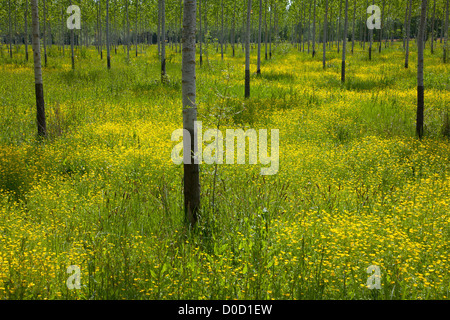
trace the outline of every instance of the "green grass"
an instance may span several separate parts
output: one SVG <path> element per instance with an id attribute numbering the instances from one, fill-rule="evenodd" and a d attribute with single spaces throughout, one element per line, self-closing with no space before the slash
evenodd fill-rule
<path id="1" fill-rule="evenodd" d="M 200 165 L 202 209 L 196 230 L 189 230 L 184 223 L 182 184 L 183 168 L 172 163 L 170 156 L 174 143 L 170 139 L 172 131 L 182 127 L 181 80 L 181 56 L 169 49 L 167 69 L 170 82 L 161 85 L 156 46 L 146 47 L 128 61 L 122 47 L 112 54 L 112 69 L 108 70 L 93 47 L 77 53 L 76 70 L 72 71 L 68 50 L 63 57 L 56 46 L 49 48 L 48 66 L 43 69 L 44 89 L 49 137 L 42 143 L 37 142 L 32 61 L 24 62 L 23 46 L 11 60 L 4 51 L 0 58 L 0 173 L 0 299 L 449 299 L 448 249 L 449 233 L 450 147 L 444 120 L 450 104 L 450 66 L 442 64 L 440 46 L 431 56 L 427 46 L 425 58 L 425 138 L 420 142 L 415 136 L 415 45 L 411 43 L 410 69 L 403 69 L 403 52 L 398 44 L 374 53 L 372 62 L 357 44 L 353 56 L 348 52 L 346 84 L 340 84 L 340 57 L 334 47 L 327 55 L 327 70 L 322 69 L 321 52 L 314 58 L 285 44 L 275 46 L 272 60 L 262 62 L 262 76 L 255 75 L 256 50 L 252 51 L 251 99 L 244 99 L 244 55 L 239 46 L 233 59 L 229 46 L 224 62 L 210 45 L 202 68 L 197 64 L 197 98 L 199 117 L 205 129 L 215 127 L 219 113 L 224 117 L 220 129 L 233 128 L 280 129 L 280 171 L 274 176 L 260 176 L 260 165 L 217 165 Z M 372 265 L 380 266 L 381 289 L 368 290 L 366 269 Z M 68 290 L 66 284 L 70 264 L 81 268 L 81 289 Z"/>

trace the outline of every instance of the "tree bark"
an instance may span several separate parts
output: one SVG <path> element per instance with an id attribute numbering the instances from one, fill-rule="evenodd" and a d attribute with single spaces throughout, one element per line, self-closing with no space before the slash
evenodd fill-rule
<path id="1" fill-rule="evenodd" d="M 418 84 L 417 91 L 417 95 L 418 102 L 417 107 L 416 132 L 417 136 L 421 139 L 423 135 L 424 109 L 424 85 L 423 78 L 424 56 L 424 42 L 423 40 L 425 32 L 426 26 L 426 18 L 427 0 L 422 0 L 421 10 L 420 23 L 418 38 L 418 57 L 417 78 Z"/>
<path id="2" fill-rule="evenodd" d="M 166 40 L 165 21 L 165 0 L 161 0 L 161 26 L 162 32 L 161 30 L 162 36 L 161 41 L 161 81 L 165 83 L 166 77 L 166 57 L 165 38 Z"/>
<path id="3" fill-rule="evenodd" d="M 184 145 L 184 159 L 190 158 L 188 163 L 184 163 L 184 190 L 185 220 L 193 228 L 197 221 L 197 215 L 200 204 L 199 164 L 194 155 L 197 143 L 194 132 L 197 118 L 196 93 L 195 47 L 196 11 L 196 0 L 184 0 L 183 33 L 182 66 L 182 80 L 183 114 L 183 128 L 189 133 L 190 137 L 183 137 Z M 186 145 L 189 139 L 190 145 Z"/>
<path id="4" fill-rule="evenodd" d="M 312 40 L 312 57 L 314 58 L 316 52 L 315 51 L 315 46 L 316 28 L 316 0 L 314 0 L 313 13 L 313 23 Z"/>
<path id="5" fill-rule="evenodd" d="M 268 36 L 267 19 L 267 4 L 268 0 L 265 0 L 265 9 L 264 18 L 265 34 L 264 33 L 265 39 L 265 60 L 269 59 L 268 58 Z"/>
<path id="6" fill-rule="evenodd" d="M 135 26 L 135 55 L 137 58 L 138 54 L 138 9 L 139 1 L 135 0 L 136 5 L 136 9 Z"/>
<path id="7" fill-rule="evenodd" d="M 199 58 L 200 66 L 202 66 L 203 60 L 202 44 L 203 40 L 202 27 L 202 13 L 201 9 L 202 5 L 202 0 L 199 0 Z"/>
<path id="8" fill-rule="evenodd" d="M 11 59 L 13 57 L 12 52 L 12 36 L 11 19 L 11 0 L 9 0 L 8 3 L 8 18 L 9 24 L 8 22 L 9 34 L 9 53 Z"/>
<path id="9" fill-rule="evenodd" d="M 412 0 L 410 0 L 409 3 L 408 19 L 407 23 L 406 36 L 406 45 L 405 64 L 405 68 L 408 68 L 409 58 L 409 46 L 410 30 L 411 12 Z"/>
<path id="10" fill-rule="evenodd" d="M 221 0 L 221 38 L 220 42 L 221 46 L 221 59 L 223 62 L 224 54 L 224 48 L 223 44 L 224 40 L 224 7 L 223 0 Z"/>
<path id="11" fill-rule="evenodd" d="M 435 20 L 435 16 L 436 0 L 434 0 L 433 9 L 432 17 L 431 30 L 431 45 L 430 50 L 432 55 L 434 52 L 434 34 Z"/>
<path id="12" fill-rule="evenodd" d="M 327 68 L 326 67 L 326 52 L 327 34 L 327 23 L 328 5 L 328 0 L 326 0 L 324 18 L 324 22 L 323 41 L 323 69 Z"/>
<path id="13" fill-rule="evenodd" d="M 25 45 L 25 59 L 27 62 L 29 57 L 28 54 L 28 0 L 25 0 L 25 15 L 24 19 L 25 29 L 25 35 L 24 39 Z"/>
<path id="14" fill-rule="evenodd" d="M 262 20 L 262 0 L 260 0 L 259 3 L 259 22 L 258 39 L 258 43 L 257 62 L 257 74 L 260 75 L 261 73 L 261 44 Z"/>
<path id="15" fill-rule="evenodd" d="M 353 55 L 354 50 L 355 34 L 355 26 L 356 10 L 356 0 L 354 0 L 354 8 L 353 15 L 352 32 L 352 45 L 351 52 Z"/>
<path id="16" fill-rule="evenodd" d="M 107 56 L 107 68 L 110 69 L 111 67 L 110 47 L 110 43 L 109 26 L 109 0 L 106 0 L 106 38 Z"/>
<path id="17" fill-rule="evenodd" d="M 46 34 L 46 0 L 43 0 L 43 37 L 44 56 L 44 62 L 45 68 L 47 65 L 47 58 L 46 41 L 47 43 Z"/>
<path id="18" fill-rule="evenodd" d="M 74 30 L 72 29 L 70 30 L 71 44 L 71 54 L 72 70 L 76 69 L 75 68 L 74 55 Z M 70 5 L 72 5 L 72 1 L 70 0 Z"/>
<path id="19" fill-rule="evenodd" d="M 338 20 L 337 33 L 337 53 L 339 53 L 340 49 L 340 30 L 341 26 L 340 22 L 341 20 L 341 16 L 342 4 L 343 0 L 341 0 L 340 3 L 339 11 L 339 15 L 337 19 Z"/>
<path id="20" fill-rule="evenodd" d="M 344 32 L 343 38 L 342 57 L 342 61 L 341 78 L 341 82 L 344 83 L 345 81 L 345 76 L 346 50 L 347 38 L 348 18 L 348 0 L 345 0 L 345 13 Z"/>
<path id="21" fill-rule="evenodd" d="M 446 3 L 446 14 L 444 31 L 445 37 L 444 41 L 443 58 L 443 62 L 446 63 L 447 61 L 447 53 L 448 47 L 447 49 L 448 43 L 448 32 L 449 14 L 449 0 L 447 0 Z"/>
<path id="22" fill-rule="evenodd" d="M 38 137 L 45 137 L 47 134 L 46 127 L 45 108 L 44 97 L 43 84 L 41 63 L 40 42 L 39 22 L 38 5 L 38 0 L 31 0 L 32 18 L 32 42 L 34 65 L 35 85 L 35 89 L 37 112 L 37 121 Z"/>
<path id="23" fill-rule="evenodd" d="M 385 4 L 385 0 L 383 0 L 382 5 L 381 23 L 381 27 L 379 35 L 379 53 L 381 53 L 381 49 L 382 41 L 384 26 L 384 14 Z"/>
<path id="24" fill-rule="evenodd" d="M 253 0 L 248 0 L 247 11 L 247 23 L 245 47 L 245 98 L 249 98 L 250 96 L 250 33 L 251 5 L 251 1 Z"/>
<path id="25" fill-rule="evenodd" d="M 128 1 L 130 0 L 125 0 L 126 8 L 126 29 L 127 47 L 127 60 L 129 60 L 130 42 L 130 37 L 129 33 L 130 27 L 129 22 L 129 18 Z"/>

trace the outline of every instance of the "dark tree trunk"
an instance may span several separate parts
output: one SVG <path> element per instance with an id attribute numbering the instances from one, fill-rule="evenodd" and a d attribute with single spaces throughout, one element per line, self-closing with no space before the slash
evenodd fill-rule
<path id="1" fill-rule="evenodd" d="M 38 0 L 31 0 L 32 18 L 32 41 L 33 53 L 34 65 L 35 85 L 35 89 L 37 112 L 37 121 L 38 137 L 45 137 L 47 134 L 46 125 L 45 108 L 43 87 L 42 72 L 41 64 L 40 41 L 39 23 L 38 4 Z"/>

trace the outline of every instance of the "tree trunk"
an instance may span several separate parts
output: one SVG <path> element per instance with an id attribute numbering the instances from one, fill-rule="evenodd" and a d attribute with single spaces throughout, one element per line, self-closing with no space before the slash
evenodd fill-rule
<path id="1" fill-rule="evenodd" d="M 100 56 L 101 60 L 103 59 L 102 44 L 102 29 L 101 24 L 102 26 L 101 11 L 101 1 L 98 2 L 99 14 L 99 44 Z"/>
<path id="2" fill-rule="evenodd" d="M 311 22 L 311 17 L 312 1 L 310 1 L 309 4 L 310 4 L 309 9 L 308 24 L 307 33 L 308 31 L 307 44 L 307 52 L 309 55 L 310 51 L 310 47 L 311 29 L 310 30 Z"/>
<path id="3" fill-rule="evenodd" d="M 221 59 L 223 62 L 224 54 L 224 48 L 223 44 L 224 40 L 224 7 L 223 0 L 221 0 L 221 37 L 220 41 L 221 49 Z"/>
<path id="4" fill-rule="evenodd" d="M 74 32 L 73 27 L 70 31 L 71 43 L 71 54 L 72 70 L 76 69 L 75 68 L 74 55 Z M 72 1 L 70 0 L 70 5 L 72 5 Z"/>
<path id="5" fill-rule="evenodd" d="M 313 23 L 312 40 L 312 56 L 314 59 L 315 53 L 315 46 L 316 28 L 316 0 L 314 0 L 313 17 Z"/>
<path id="6" fill-rule="evenodd" d="M 27 62 L 28 60 L 28 23 L 28 0 L 25 0 L 25 15 L 24 20 L 25 26 L 25 35 L 24 39 L 25 45 L 25 58 Z"/>
<path id="7" fill-rule="evenodd" d="M 189 159 L 188 163 L 184 162 L 184 190 L 185 220 L 193 228 L 197 221 L 197 213 L 200 206 L 200 194 L 199 165 L 198 160 L 194 155 L 198 145 L 194 138 L 195 136 L 197 115 L 196 96 L 196 81 L 195 58 L 195 43 L 196 21 L 196 0 L 184 0 L 183 35 L 182 64 L 182 89 L 183 111 L 183 129 L 189 133 L 190 137 L 183 137 L 184 144 L 184 159 Z M 190 141 L 190 145 L 186 144 Z"/>
<path id="8" fill-rule="evenodd" d="M 406 6 L 405 15 L 403 31 L 404 36 L 403 41 L 403 48 L 405 51 L 406 47 L 406 43 L 407 31 L 408 15 L 408 10 L 409 6 L 408 5 L 408 1 L 406 1 Z"/>
<path id="9" fill-rule="evenodd" d="M 411 13 L 412 0 L 410 0 L 409 3 L 409 8 L 407 25 L 406 34 L 406 45 L 405 64 L 405 68 L 408 68 L 409 52 L 409 45 L 410 31 Z"/>
<path id="10" fill-rule="evenodd" d="M 264 33 L 265 41 L 265 60 L 269 59 L 268 58 L 268 36 L 267 19 L 267 4 L 268 0 L 265 0 L 265 10 L 264 17 L 265 35 Z"/>
<path id="11" fill-rule="evenodd" d="M 418 97 L 417 112 L 416 133 L 421 140 L 423 133 L 424 109 L 424 85 L 423 78 L 424 56 L 424 42 L 423 40 L 425 32 L 426 26 L 426 18 L 427 0 L 422 0 L 420 22 L 418 37 L 418 56 L 417 79 L 418 83 L 417 92 Z"/>
<path id="12" fill-rule="evenodd" d="M 9 0 L 8 3 L 8 8 L 9 30 L 9 53 L 11 59 L 12 57 L 12 36 L 11 19 L 11 0 Z"/>
<path id="13" fill-rule="evenodd" d="M 352 45 L 351 52 L 353 55 L 354 50 L 355 34 L 355 25 L 356 9 L 356 0 L 354 0 L 354 8 L 353 15 L 352 32 Z"/>
<path id="14" fill-rule="evenodd" d="M 434 34 L 435 20 L 435 16 L 436 0 L 434 0 L 433 9 L 432 17 L 431 32 L 431 45 L 430 50 L 432 55 L 434 52 Z"/>
<path id="15" fill-rule="evenodd" d="M 384 14 L 385 4 L 385 0 L 383 0 L 382 5 L 381 23 L 381 27 L 379 35 L 379 53 L 381 53 L 381 49 L 383 33 L 384 25 Z"/>
<path id="16" fill-rule="evenodd" d="M 158 52 L 158 56 L 160 56 L 161 52 L 161 2 L 162 1 L 158 0 L 158 5 L 157 30 L 157 40 Z"/>
<path id="17" fill-rule="evenodd" d="M 46 0 L 43 0 L 43 37 L 44 56 L 44 62 L 45 68 L 47 65 L 47 60 L 46 39 L 46 8 L 45 3 L 46 5 Z"/>
<path id="18" fill-rule="evenodd" d="M 248 0 L 247 13 L 247 23 L 245 47 L 245 98 L 249 98 L 250 96 L 250 30 L 251 8 L 252 0 Z"/>
<path id="19" fill-rule="evenodd" d="M 372 52 L 373 36 L 373 29 L 369 29 L 369 60 L 371 60 L 372 56 Z M 374 0 L 373 1 L 372 5 L 374 5 Z"/>
<path id="20" fill-rule="evenodd" d="M 127 59 L 129 60 L 130 42 L 130 37 L 129 33 L 130 27 L 129 22 L 129 18 L 128 1 L 130 0 L 125 0 L 126 6 L 126 29 L 127 47 Z"/>
<path id="21" fill-rule="evenodd" d="M 61 39 L 62 53 L 64 57 L 65 44 L 64 41 L 65 40 L 64 33 L 64 14 L 63 7 L 61 7 Z"/>
<path id="22" fill-rule="evenodd" d="M 257 63 L 257 74 L 260 75 L 261 73 L 261 44 L 262 20 L 262 0 L 260 0 L 259 3 L 260 4 L 259 9 L 259 21 L 258 40 L 258 44 Z"/>
<path id="23" fill-rule="evenodd" d="M 165 41 L 166 37 L 165 24 L 165 0 L 161 0 L 161 26 L 162 32 L 161 30 L 162 35 L 161 40 L 161 80 L 163 82 L 165 82 L 166 78 L 166 56 Z M 195 6 L 197 4 L 194 4 L 194 8 Z M 194 16 L 196 15 L 195 13 Z"/>
<path id="24" fill-rule="evenodd" d="M 272 11 L 273 9 L 272 4 L 273 2 L 271 1 L 270 11 L 269 20 L 269 59 L 271 59 L 272 55 Z"/>
<path id="25" fill-rule="evenodd" d="M 447 0 L 446 3 L 446 14 L 444 31 L 445 37 L 444 41 L 443 58 L 443 62 L 446 63 L 447 61 L 447 53 L 448 47 L 447 49 L 448 43 L 448 32 L 449 14 L 449 0 Z"/>
<path id="26" fill-rule="evenodd" d="M 111 59 L 110 54 L 110 47 L 109 28 L 109 0 L 106 0 L 106 38 L 107 56 L 107 68 L 109 69 L 111 68 L 111 64 L 110 59 Z"/>
<path id="27" fill-rule="evenodd" d="M 209 37 L 206 35 L 208 35 L 207 14 L 207 0 L 204 0 L 204 25 L 205 31 L 204 29 L 205 39 L 205 47 L 204 52 L 207 62 L 209 62 L 208 57 L 208 45 Z"/>
<path id="28" fill-rule="evenodd" d="M 40 41 L 39 23 L 38 4 L 38 0 L 31 0 L 32 18 L 32 43 L 34 63 L 35 85 L 35 89 L 37 112 L 37 121 L 38 137 L 45 137 L 47 134 L 46 127 L 45 108 L 43 87 L 42 72 L 41 64 Z"/>
<path id="29" fill-rule="evenodd" d="M 136 9 L 135 26 L 135 55 L 137 58 L 138 54 L 138 9 L 139 1 L 135 0 L 136 5 Z"/>
<path id="30" fill-rule="evenodd" d="M 346 51 L 347 38 L 348 18 L 348 0 L 345 0 L 345 13 L 344 32 L 343 38 L 342 57 L 342 63 L 341 78 L 341 82 L 344 83 L 345 81 L 345 71 Z"/>
<path id="31" fill-rule="evenodd" d="M 326 67 L 326 51 L 327 33 L 327 23 L 328 5 L 328 0 L 326 0 L 324 18 L 324 22 L 323 41 L 323 69 L 327 68 Z"/>
<path id="32" fill-rule="evenodd" d="M 202 48 L 203 37 L 202 30 L 202 11 L 201 13 L 202 0 L 199 0 L 199 58 L 200 66 L 202 66 L 203 55 Z"/>
<path id="33" fill-rule="evenodd" d="M 343 0 L 341 0 L 340 3 L 338 20 L 337 35 L 337 53 L 339 53 L 340 49 L 340 32 L 341 24 L 340 26 L 342 5 Z"/>

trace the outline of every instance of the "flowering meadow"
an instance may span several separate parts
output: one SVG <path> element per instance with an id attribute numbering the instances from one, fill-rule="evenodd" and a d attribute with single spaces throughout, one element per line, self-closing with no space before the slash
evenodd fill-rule
<path id="1" fill-rule="evenodd" d="M 0 65 L 0 299 L 445 299 L 450 297 L 449 251 L 450 223 L 450 150 L 448 117 L 450 104 L 450 65 L 442 63 L 438 47 L 436 55 L 425 52 L 425 106 L 424 139 L 415 137 L 417 68 L 412 62 L 408 70 L 403 67 L 404 54 L 400 43 L 393 43 L 370 60 L 358 45 L 347 58 L 346 84 L 340 84 L 340 56 L 333 47 L 327 54 L 327 68 L 323 71 L 321 58 L 304 55 L 288 44 L 274 44 L 272 59 L 262 61 L 260 76 L 256 75 L 256 49 L 251 52 L 251 98 L 244 99 L 244 54 L 239 46 L 234 57 L 229 54 L 222 60 L 219 52 L 210 48 L 202 66 L 196 65 L 198 116 L 204 128 L 279 129 L 279 169 L 276 175 L 260 176 L 261 164 L 200 164 L 201 206 L 196 229 L 189 229 L 184 221 L 183 165 L 173 164 L 171 132 L 182 127 L 181 56 L 169 48 L 167 54 L 167 83 L 161 83 L 156 46 L 142 46 L 139 56 L 128 59 L 121 47 L 111 58 L 113 67 L 108 71 L 94 48 L 75 48 L 77 68 L 72 71 L 69 55 L 63 56 L 56 46 L 48 48 L 49 61 L 43 72 L 48 139 L 36 141 L 36 110 L 32 59 L 25 63 L 23 45 L 11 59 L 2 47 Z M 80 269 L 79 288 L 68 287 L 70 265 Z M 377 266 L 380 288 L 369 288 L 369 266 Z M 412 43 L 411 61 L 417 61 L 416 44 Z"/>

